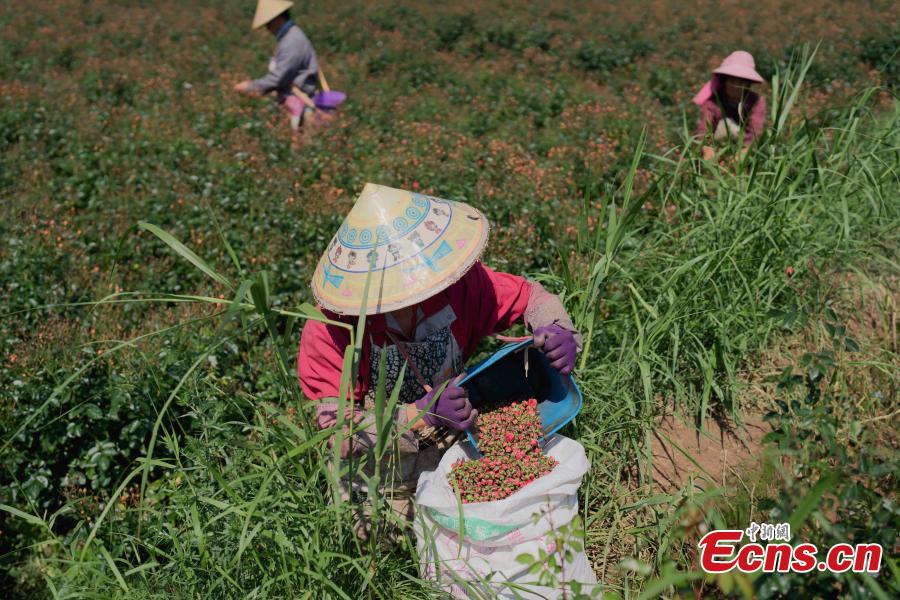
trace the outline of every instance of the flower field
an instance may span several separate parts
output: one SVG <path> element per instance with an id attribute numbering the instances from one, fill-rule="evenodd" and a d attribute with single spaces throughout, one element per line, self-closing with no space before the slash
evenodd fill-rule
<path id="1" fill-rule="evenodd" d="M 586 340 L 575 374 L 584 395 L 584 411 L 563 433 L 585 445 L 592 467 L 580 494 L 583 530 L 562 533 L 582 540 L 607 597 L 896 597 L 900 592 L 898 533 L 897 314 L 900 301 L 900 115 L 897 2 L 640 2 L 461 3 L 389 2 L 295 3 L 294 16 L 314 44 L 331 85 L 350 97 L 333 125 L 296 149 L 284 117 L 270 100 L 233 95 L 234 82 L 263 74 L 273 43 L 265 32 L 249 32 L 253 1 L 62 1 L 0 6 L 0 446 L 0 587 L 11 597 L 216 597 L 401 598 L 442 597 L 419 577 L 417 554 L 409 538 L 390 546 L 354 535 L 354 506 L 337 501 L 338 463 L 297 384 L 295 355 L 303 322 L 312 315 L 309 281 L 317 260 L 367 180 L 466 201 L 482 210 L 494 225 L 484 261 L 493 268 L 534 277 L 560 296 Z M 696 541 L 710 528 L 744 528 L 750 521 L 791 522 L 796 539 L 823 545 L 844 541 L 882 543 L 887 558 L 880 574 L 705 575 L 696 571 Z M 702 161 L 689 135 L 697 115 L 690 99 L 724 55 L 738 47 L 754 52 L 771 110 L 770 130 L 743 160 Z M 765 421 L 766 433 L 744 469 L 696 470 L 672 487 L 654 479 L 650 447 L 665 436 L 658 419 L 671 413 L 692 426 L 720 422 L 740 441 L 749 420 Z M 373 495 L 375 532 L 388 529 L 387 500 Z M 385 423 L 382 451 L 396 433 Z"/>

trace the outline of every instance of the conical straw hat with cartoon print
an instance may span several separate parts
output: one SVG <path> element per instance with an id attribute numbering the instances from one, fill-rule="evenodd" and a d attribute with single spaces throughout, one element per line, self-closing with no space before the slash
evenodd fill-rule
<path id="1" fill-rule="evenodd" d="M 490 224 L 481 212 L 466 204 L 375 184 L 368 182 L 350 212 L 319 261 L 312 280 L 312 290 L 320 305 L 339 314 L 358 315 L 362 307 L 365 282 L 372 261 L 372 277 L 366 304 L 366 314 L 386 313 L 416 304 L 440 292 L 459 280 L 478 259 L 487 243 Z"/>

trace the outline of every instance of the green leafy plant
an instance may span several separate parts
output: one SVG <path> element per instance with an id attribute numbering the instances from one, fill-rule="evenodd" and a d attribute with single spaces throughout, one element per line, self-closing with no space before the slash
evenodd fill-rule
<path id="1" fill-rule="evenodd" d="M 523 554 L 516 557 L 517 562 L 528 568 L 529 575 L 536 576 L 535 580 L 540 585 L 559 590 L 564 598 L 575 600 L 585 600 L 602 597 L 607 598 L 612 596 L 602 594 L 602 590 L 594 586 L 589 586 L 577 581 L 566 581 L 566 564 L 572 565 L 577 555 L 585 550 L 585 531 L 580 517 L 576 515 L 569 523 L 553 528 L 544 539 L 549 550 L 539 548 L 537 555 Z M 538 512 L 533 518 L 536 524 L 544 515 Z"/>

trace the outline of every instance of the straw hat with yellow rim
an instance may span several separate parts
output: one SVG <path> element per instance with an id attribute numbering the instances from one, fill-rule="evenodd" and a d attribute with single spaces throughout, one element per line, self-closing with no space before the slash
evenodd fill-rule
<path id="1" fill-rule="evenodd" d="M 288 0 L 258 0 L 255 14 L 253 19 L 252 26 L 253 31 L 265 25 L 284 12 L 293 6 L 293 2 Z"/>
<path id="2" fill-rule="evenodd" d="M 312 290 L 320 305 L 339 314 L 358 315 L 362 307 L 365 282 L 371 266 L 372 274 L 366 305 L 367 314 L 386 313 L 417 304 L 445 289 L 460 279 L 479 258 L 487 243 L 490 224 L 481 212 L 466 204 L 375 184 L 368 182 L 350 212 L 319 261 L 312 280 Z"/>

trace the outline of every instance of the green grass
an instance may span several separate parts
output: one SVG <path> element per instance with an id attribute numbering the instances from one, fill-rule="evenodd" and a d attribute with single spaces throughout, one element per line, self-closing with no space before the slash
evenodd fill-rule
<path id="1" fill-rule="evenodd" d="M 568 433 L 586 446 L 592 466 L 581 493 L 588 554 L 611 594 L 647 597 L 729 593 L 752 587 L 760 597 L 812 594 L 887 598 L 897 593 L 896 564 L 880 576 L 705 579 L 691 570 L 698 526 L 741 526 L 748 518 L 797 519 L 796 538 L 819 542 L 896 540 L 897 440 L 885 426 L 896 411 L 897 356 L 888 339 L 865 339 L 838 329 L 853 320 L 864 277 L 897 286 L 900 108 L 826 43 L 816 58 L 779 66 L 770 90 L 773 128 L 743 162 L 704 163 L 678 126 L 681 106 L 663 91 L 693 85 L 648 44 L 615 30 L 592 40 L 576 20 L 526 11 L 513 20 L 499 7 L 475 16 L 382 7 L 366 13 L 383 45 L 371 47 L 366 27 L 333 13 L 311 18 L 309 30 L 355 99 L 341 123 L 313 147 L 292 155 L 280 122 L 267 106 L 227 96 L 219 71 L 258 67 L 268 46 L 233 26 L 246 7 L 230 2 L 189 26 L 181 7 L 164 3 L 156 16 L 137 2 L 133 14 L 157 29 L 152 37 L 94 7 L 65 3 L 42 16 L 49 28 L 79 18 L 86 29 L 37 49 L 10 27 L 0 37 L 9 57 L 2 71 L 25 87 L 4 88 L 0 122 L 0 216 L 2 451 L 0 486 L 0 583 L 22 597 L 423 597 L 413 542 L 387 548 L 355 538 L 351 507 L 334 494 L 342 465 L 313 426 L 295 378 L 294 352 L 304 320 L 318 317 L 306 287 L 316 258 L 365 180 L 435 189 L 435 194 L 475 202 L 496 224 L 487 264 L 534 276 L 560 294 L 587 340 L 577 372 L 586 407 Z M 700 423 L 710 416 L 734 420 L 761 408 L 772 413 L 771 460 L 753 474 L 754 494 L 740 488 L 664 493 L 649 484 L 648 444 L 657 415 L 673 408 Z M 810 337 L 769 396 L 747 400 L 746 377 L 772 348 L 798 334 Z M 653 71 L 638 89 L 670 100 L 648 118 L 627 99 L 632 76 Z M 839 71 L 865 91 L 835 93 L 817 105 L 824 84 L 803 84 L 807 74 L 822 78 Z M 546 88 L 535 83 L 543 60 L 563 61 Z M 28 73 L 37 73 L 64 111 L 29 87 Z M 429 52 L 407 53 L 415 32 L 428 41 Z M 687 37 L 676 50 L 688 56 L 704 39 Z M 610 115 L 596 109 L 594 93 L 615 109 Z M 386 449 L 395 433 L 385 423 L 380 448 Z M 839 273 L 861 274 L 836 290 Z M 606 53 L 606 39 L 629 45 Z M 0 13 L 4 24 L 30 17 Z M 658 35 L 678 38 L 676 22 Z M 348 348 L 346 383 L 356 354 Z M 612 89 L 596 87 L 601 72 Z"/>

